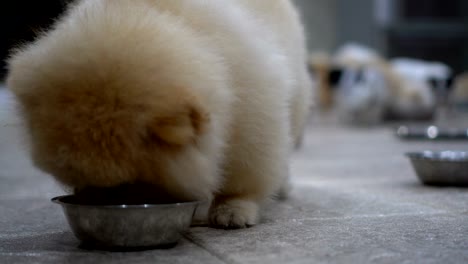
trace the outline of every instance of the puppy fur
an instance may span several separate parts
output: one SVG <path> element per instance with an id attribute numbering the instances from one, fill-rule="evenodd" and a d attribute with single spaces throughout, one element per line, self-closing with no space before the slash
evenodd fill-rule
<path id="1" fill-rule="evenodd" d="M 213 226 L 232 228 L 245 227 L 257 223 L 260 204 L 286 186 L 288 173 L 288 156 L 296 139 L 300 138 L 308 113 L 311 88 L 305 62 L 306 55 L 302 25 L 292 4 L 286 0 L 133 0 L 82 0 L 69 7 L 67 13 L 48 31 L 39 36 L 36 41 L 16 50 L 9 60 L 8 88 L 16 95 L 30 138 L 32 159 L 39 168 L 51 174 L 60 182 L 71 187 L 112 187 L 127 183 L 142 182 L 155 187 L 155 195 L 169 194 L 180 199 L 213 200 L 209 217 Z"/>

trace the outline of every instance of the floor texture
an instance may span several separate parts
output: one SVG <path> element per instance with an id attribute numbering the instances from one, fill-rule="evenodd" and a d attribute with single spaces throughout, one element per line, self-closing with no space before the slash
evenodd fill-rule
<path id="1" fill-rule="evenodd" d="M 328 119 L 312 118 L 302 149 L 294 154 L 292 169 L 293 192 L 289 200 L 269 205 L 263 212 L 262 222 L 253 228 L 227 231 L 195 226 L 174 249 L 126 253 L 91 251 L 79 248 L 79 243 L 71 232 L 59 207 L 50 202 L 50 198 L 65 192 L 49 177 L 34 169 L 27 157 L 24 139 L 9 96 L 4 89 L 0 89 L 0 263 L 204 263 L 410 263 L 468 263 L 468 189 L 427 187 L 420 184 L 403 153 L 407 151 L 426 150 L 467 150 L 468 142 L 411 142 L 401 141 L 394 137 L 391 126 L 368 129 L 354 129 L 342 127 Z M 467 125 L 468 120 L 462 118 L 462 124 Z"/>

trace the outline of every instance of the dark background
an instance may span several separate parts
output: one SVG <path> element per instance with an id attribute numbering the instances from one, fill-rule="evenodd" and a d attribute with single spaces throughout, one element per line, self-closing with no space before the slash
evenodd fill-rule
<path id="1" fill-rule="evenodd" d="M 453 68 L 456 73 L 460 73 L 468 69 L 468 1 L 464 0 L 398 0 L 397 12 L 395 22 L 390 25 L 386 31 L 384 31 L 387 50 L 387 55 L 391 57 L 398 56 L 412 57 L 445 62 Z"/>
<path id="2" fill-rule="evenodd" d="M 5 61 L 11 48 L 26 42 L 33 40 L 36 33 L 48 28 L 53 22 L 63 11 L 66 5 L 66 1 L 62 0 L 38 0 L 34 1 L 18 0 L 9 0 L 1 2 L 0 6 L 0 55 L 1 61 L 0 78 L 3 78 L 6 72 L 5 65 Z"/>

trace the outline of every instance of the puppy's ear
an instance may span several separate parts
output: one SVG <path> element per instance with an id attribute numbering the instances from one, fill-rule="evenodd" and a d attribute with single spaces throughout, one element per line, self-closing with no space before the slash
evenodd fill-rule
<path id="1" fill-rule="evenodd" d="M 158 117 L 153 120 L 149 127 L 151 136 L 158 141 L 167 145 L 181 147 L 192 143 L 204 132 L 206 127 L 209 122 L 209 114 L 203 110 L 200 106 L 192 103 L 188 103 L 179 107 L 181 108 L 168 115 L 162 117 Z"/>

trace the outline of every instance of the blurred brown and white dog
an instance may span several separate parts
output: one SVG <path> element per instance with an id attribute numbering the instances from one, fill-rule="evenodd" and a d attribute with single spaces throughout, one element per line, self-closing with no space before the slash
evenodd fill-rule
<path id="1" fill-rule="evenodd" d="M 169 194 L 180 199 L 214 199 L 209 213 L 212 225 L 220 227 L 245 227 L 257 223 L 259 204 L 286 186 L 288 173 L 288 155 L 304 127 L 309 105 L 310 84 L 305 62 L 306 55 L 302 25 L 292 4 L 286 0 L 202 0 L 82 0 L 73 5 L 52 29 L 38 37 L 36 41 L 15 51 L 9 61 L 8 86 L 17 97 L 30 136 L 32 159 L 39 168 L 51 174 L 60 182 L 70 187 L 111 187 L 137 182 L 154 186 L 155 194 Z"/>

